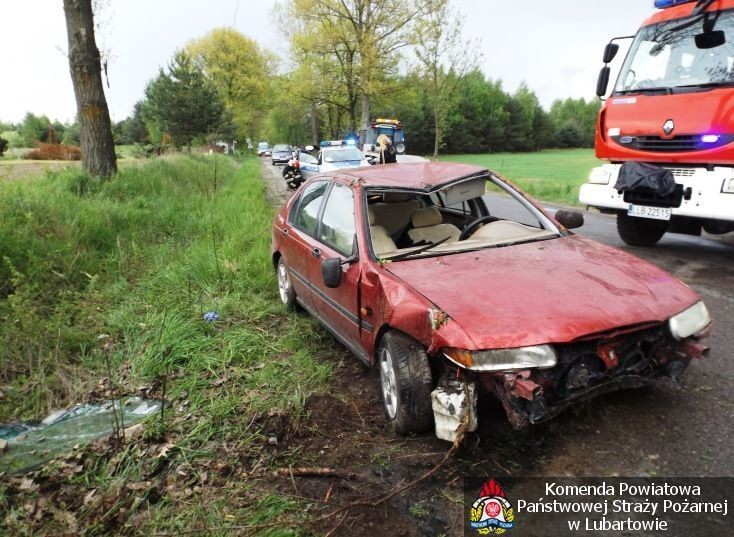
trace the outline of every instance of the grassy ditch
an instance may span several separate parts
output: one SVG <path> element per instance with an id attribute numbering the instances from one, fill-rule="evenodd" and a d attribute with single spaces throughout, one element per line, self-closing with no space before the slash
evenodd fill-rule
<path id="1" fill-rule="evenodd" d="M 564 150 L 549 150 L 533 153 L 505 153 L 470 155 L 454 155 L 441 157 L 441 160 L 467 163 L 485 166 L 512 181 L 534 197 L 541 200 L 569 205 L 577 205 L 579 188 L 588 178 L 590 170 L 601 163 L 595 156 L 592 149 L 566 149 Z"/>
<path id="2" fill-rule="evenodd" d="M 317 357 L 332 345 L 308 316 L 287 314 L 276 299 L 276 285 L 268 250 L 273 209 L 263 200 L 258 161 L 251 159 L 239 164 L 222 156 L 164 158 L 126 167 L 110 182 L 98 182 L 77 169 L 50 173 L 31 182 L 0 183 L 0 422 L 43 417 L 52 408 L 122 393 L 162 397 L 173 403 L 162 420 L 158 416 L 148 423 L 143 438 L 111 450 L 96 446 L 75 456 L 81 464 L 40 471 L 29 488 L 4 478 L 0 479 L 0 534 L 128 531 L 155 532 L 222 524 L 222 520 L 259 523 L 303 506 L 275 497 L 252 494 L 246 481 L 234 476 L 217 482 L 214 476 L 230 475 L 238 464 L 259 458 L 264 443 L 258 424 L 287 412 L 290 420 L 299 416 L 310 393 L 325 390 L 331 368 Z M 218 321 L 204 322 L 205 312 L 218 313 Z"/>

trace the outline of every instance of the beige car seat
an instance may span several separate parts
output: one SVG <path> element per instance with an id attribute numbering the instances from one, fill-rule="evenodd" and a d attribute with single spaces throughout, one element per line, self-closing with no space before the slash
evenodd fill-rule
<path id="1" fill-rule="evenodd" d="M 378 257 L 386 253 L 395 251 L 397 248 L 393 240 L 383 226 L 379 225 L 375 225 L 375 214 L 372 207 L 368 207 L 369 230 L 374 254 Z"/>
<path id="2" fill-rule="evenodd" d="M 409 227 L 411 214 L 416 210 L 422 207 L 421 203 L 407 194 L 399 193 L 384 193 L 382 202 L 371 205 L 375 217 L 380 226 L 384 227 L 390 236 L 395 236 L 403 232 Z"/>
<path id="3" fill-rule="evenodd" d="M 411 220 L 413 228 L 408 231 L 409 236 L 414 243 L 422 241 L 431 242 L 436 242 L 449 237 L 448 242 L 454 242 L 458 240 L 461 232 L 456 226 L 447 223 L 443 223 L 443 218 L 441 212 L 435 207 L 429 207 L 416 210 L 411 214 Z"/>

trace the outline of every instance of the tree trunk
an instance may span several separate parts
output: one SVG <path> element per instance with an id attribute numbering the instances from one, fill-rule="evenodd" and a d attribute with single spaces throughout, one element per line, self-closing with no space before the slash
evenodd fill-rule
<path id="1" fill-rule="evenodd" d="M 67 29 L 69 66 L 77 104 L 77 114 L 80 127 L 80 142 L 83 167 L 93 175 L 108 177 L 117 172 L 116 156 L 109 113 L 102 82 L 100 54 L 95 41 L 93 16 L 91 0 L 64 0 L 64 7 Z"/>
<path id="2" fill-rule="evenodd" d="M 361 101 L 362 99 L 361 120 L 360 129 L 360 133 L 366 133 L 370 126 L 370 95 L 366 94 L 362 94 Z"/>

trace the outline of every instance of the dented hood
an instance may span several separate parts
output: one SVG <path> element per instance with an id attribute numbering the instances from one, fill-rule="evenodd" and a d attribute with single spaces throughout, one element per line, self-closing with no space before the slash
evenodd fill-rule
<path id="1" fill-rule="evenodd" d="M 566 343 L 587 335 L 648 322 L 662 322 L 695 303 L 699 298 L 690 288 L 663 270 L 626 253 L 578 236 L 569 236 L 557 239 L 430 258 L 407 260 L 387 264 L 385 268 L 446 312 L 470 337 L 475 349 L 508 348 L 549 343 Z"/>

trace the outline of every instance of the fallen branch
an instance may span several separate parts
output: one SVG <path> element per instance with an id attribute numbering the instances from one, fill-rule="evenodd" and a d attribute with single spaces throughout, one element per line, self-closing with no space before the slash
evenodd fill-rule
<path id="1" fill-rule="evenodd" d="M 279 477 L 333 477 L 346 478 L 350 479 L 356 476 L 353 474 L 345 474 L 331 468 L 325 467 L 300 467 L 296 468 L 279 468 L 272 474 Z"/>
<path id="2" fill-rule="evenodd" d="M 468 425 L 468 415 L 461 427 L 454 443 L 441 460 L 431 469 L 412 481 L 404 485 L 396 487 L 385 495 L 361 500 L 357 500 L 337 508 L 323 515 L 303 520 L 279 521 L 261 524 L 212 527 L 182 530 L 177 531 L 175 535 L 180 535 L 203 532 L 226 531 L 252 531 L 277 527 L 292 527 L 323 522 L 337 515 L 342 515 L 338 524 L 330 531 L 331 535 L 343 522 L 347 517 L 350 510 L 357 507 L 367 507 L 374 508 L 386 502 L 397 495 L 401 494 L 437 473 L 454 454 L 460 446 Z M 276 473 L 283 472 L 282 476 L 290 476 L 290 470 L 294 472 L 301 469 L 279 469 Z M 163 537 L 173 535 L 169 533 L 155 534 Z"/>

